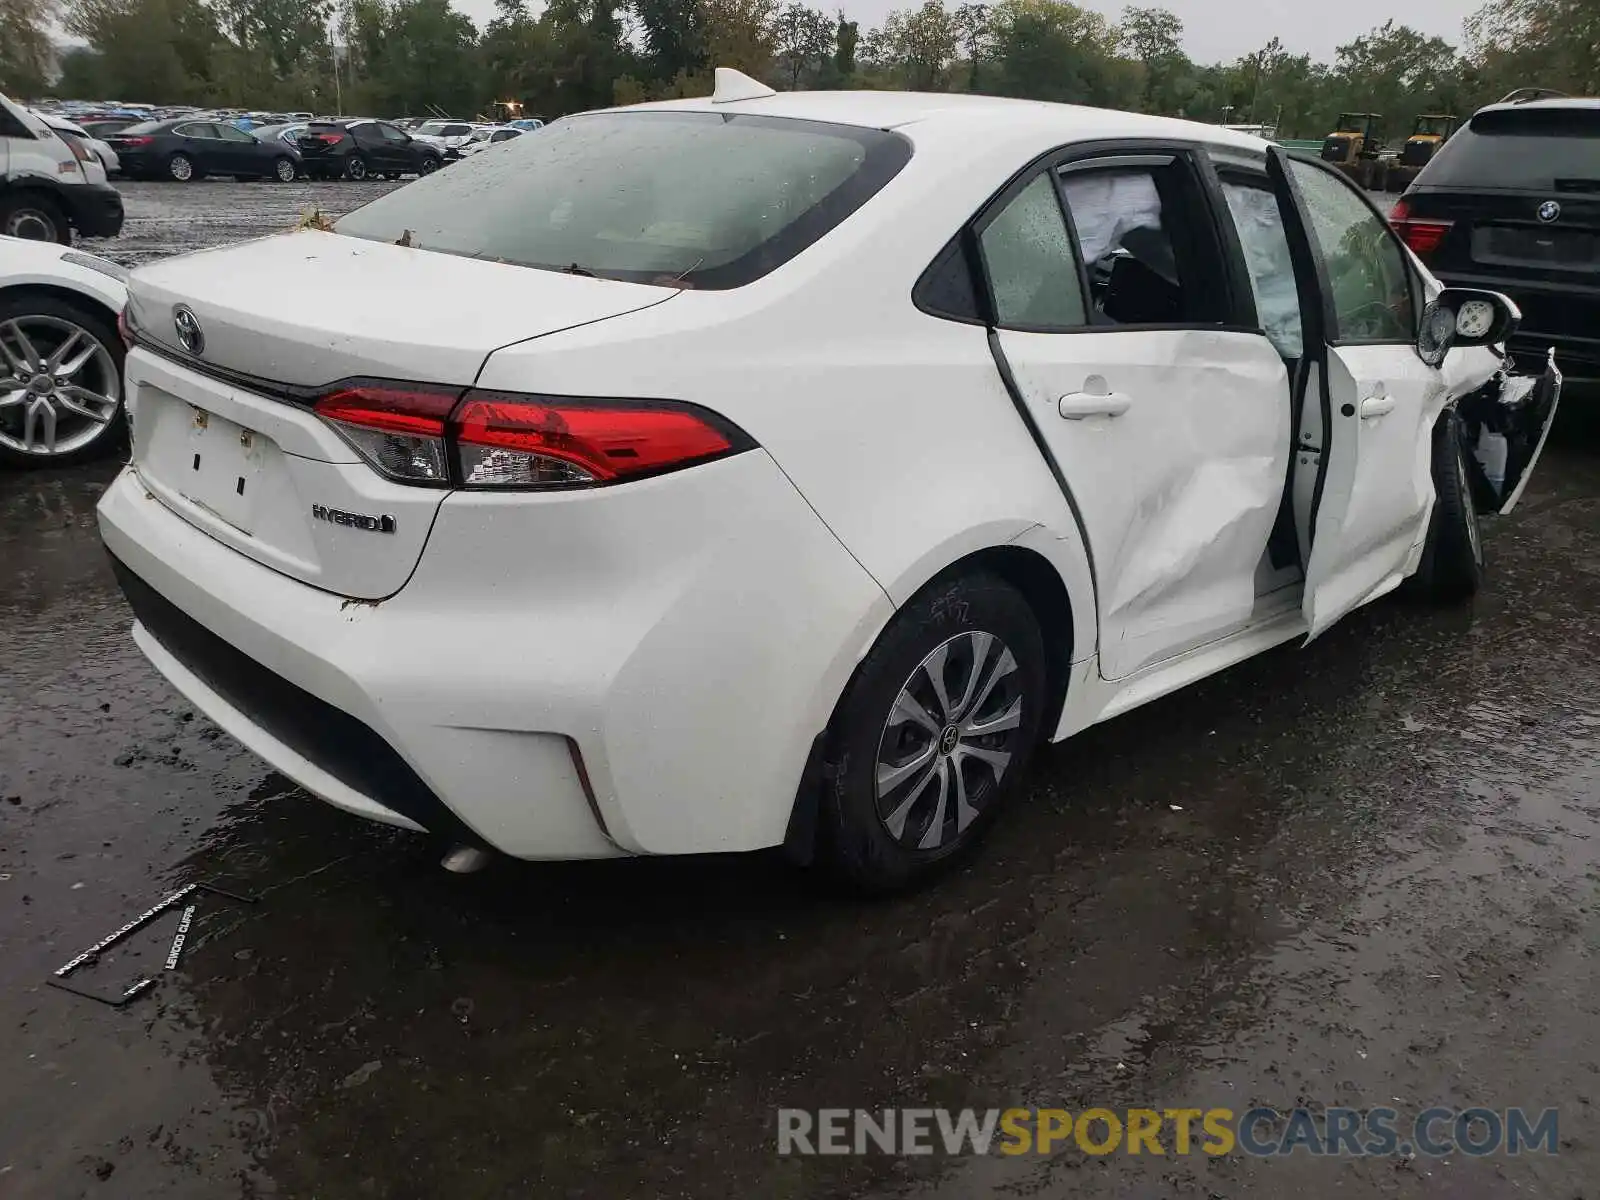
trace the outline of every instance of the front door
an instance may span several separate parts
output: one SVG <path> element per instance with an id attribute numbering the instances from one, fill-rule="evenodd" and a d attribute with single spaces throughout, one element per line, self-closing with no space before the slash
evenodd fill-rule
<path id="1" fill-rule="evenodd" d="M 1290 444 L 1288 378 L 1282 357 L 1263 334 L 1231 327 L 1233 297 L 1211 207 L 1195 162 L 1183 151 L 1152 153 L 1141 150 L 1044 168 L 979 223 L 976 239 L 986 272 L 1001 358 L 1070 495 L 1086 532 L 1096 584 L 1102 676 L 1114 680 L 1239 630 L 1250 622 L 1256 601 L 1256 576 L 1280 506 Z"/>
<path id="2" fill-rule="evenodd" d="M 1358 188 L 1323 165 L 1292 158 L 1274 146 L 1268 164 L 1301 280 L 1308 364 L 1297 439 L 1294 488 L 1296 512 L 1308 553 L 1302 610 L 1311 638 L 1319 635 L 1342 616 L 1399 585 L 1414 549 L 1424 538 L 1434 496 L 1431 469 L 1432 430 L 1450 397 L 1442 373 L 1422 362 L 1415 349 L 1419 313 L 1424 302 L 1421 281 L 1392 231 Z"/>

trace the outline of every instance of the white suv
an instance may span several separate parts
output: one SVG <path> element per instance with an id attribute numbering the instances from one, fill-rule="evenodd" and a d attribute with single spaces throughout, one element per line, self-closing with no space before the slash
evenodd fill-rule
<path id="1" fill-rule="evenodd" d="M 108 184 L 105 169 L 84 141 L 60 137 L 43 119 L 0 95 L 0 235 L 69 244 L 74 230 L 83 237 L 113 237 L 121 231 L 124 213 L 120 193 Z"/>

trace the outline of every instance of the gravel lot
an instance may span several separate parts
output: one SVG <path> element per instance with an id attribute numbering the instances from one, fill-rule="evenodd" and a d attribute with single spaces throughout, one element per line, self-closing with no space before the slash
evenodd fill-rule
<path id="1" fill-rule="evenodd" d="M 972 868 L 917 896 L 865 906 L 827 897 L 765 856 L 544 866 L 504 863 L 464 879 L 441 872 L 425 840 L 343 816 L 303 794 L 190 711 L 142 659 L 95 534 L 93 506 L 115 466 L 0 477 L 0 1076 L 0 1197 L 80 1197 L 754 1197 L 1043 1195 L 1101 1198 L 1594 1198 L 1600 1167 L 1593 1106 L 1600 1093 L 1600 903 L 1600 424 L 1575 394 L 1522 508 L 1490 531 L 1491 582 L 1472 608 L 1440 613 L 1389 600 L 1356 615 L 1305 650 L 1288 646 L 1043 753 L 1025 794 Z M 1371 1160 L 1107 1157 L 781 1159 L 774 1153 L 777 1106 L 1291 1107 L 1295 1104 L 1559 1108 L 1561 1154 Z M 340 212 L 392 185 L 241 185 L 128 185 L 129 228 L 106 252 L 130 262 L 285 228 L 310 201 Z M 260 895 L 254 906 L 202 896 L 179 970 L 162 973 L 175 913 L 84 974 L 101 990 L 157 973 L 154 992 L 117 1011 L 44 986 L 49 971 L 177 886 L 205 879 Z"/>

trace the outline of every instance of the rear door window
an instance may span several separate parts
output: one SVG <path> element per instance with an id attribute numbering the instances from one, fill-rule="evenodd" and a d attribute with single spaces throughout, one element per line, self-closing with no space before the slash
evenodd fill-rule
<path id="1" fill-rule="evenodd" d="M 1070 236 L 1054 186 L 1048 174 L 1040 174 L 988 223 L 978 237 L 998 326 L 1041 331 L 1059 331 L 1082 327 L 1086 322 L 1086 308 Z"/>
<path id="2" fill-rule="evenodd" d="M 1228 315 L 1224 289 L 1202 283 L 1217 268 L 1214 244 L 1208 252 L 1202 232 L 1214 240 L 1204 204 L 1185 165 L 1173 158 L 1161 164 L 1073 164 L 1061 170 L 1062 189 L 1087 275 L 1092 322 L 1098 326 L 1141 326 L 1223 322 Z"/>

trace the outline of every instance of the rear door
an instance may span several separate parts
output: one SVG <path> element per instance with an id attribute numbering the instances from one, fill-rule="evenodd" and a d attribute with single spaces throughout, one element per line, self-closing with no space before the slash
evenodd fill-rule
<path id="1" fill-rule="evenodd" d="M 1114 680 L 1246 627 L 1254 616 L 1257 574 L 1280 506 L 1289 454 L 1289 390 L 1285 363 L 1265 335 L 1232 319 L 1236 303 L 1211 204 L 1196 163 L 1184 149 L 1152 151 L 1142 147 L 1049 166 L 1021 185 L 980 223 L 975 239 L 986 271 L 1001 359 L 1084 524 L 1096 580 L 1102 675 Z"/>
<path id="2" fill-rule="evenodd" d="M 1431 473 L 1431 434 L 1449 396 L 1441 372 L 1423 363 L 1415 349 L 1422 290 L 1397 239 L 1362 191 L 1332 169 L 1294 158 L 1275 146 L 1269 153 L 1268 172 L 1278 197 L 1301 289 L 1306 358 L 1293 484 L 1297 518 L 1308 553 L 1303 608 L 1310 638 L 1318 636 L 1342 616 L 1399 585 L 1414 548 L 1424 537 L 1434 495 Z"/>

